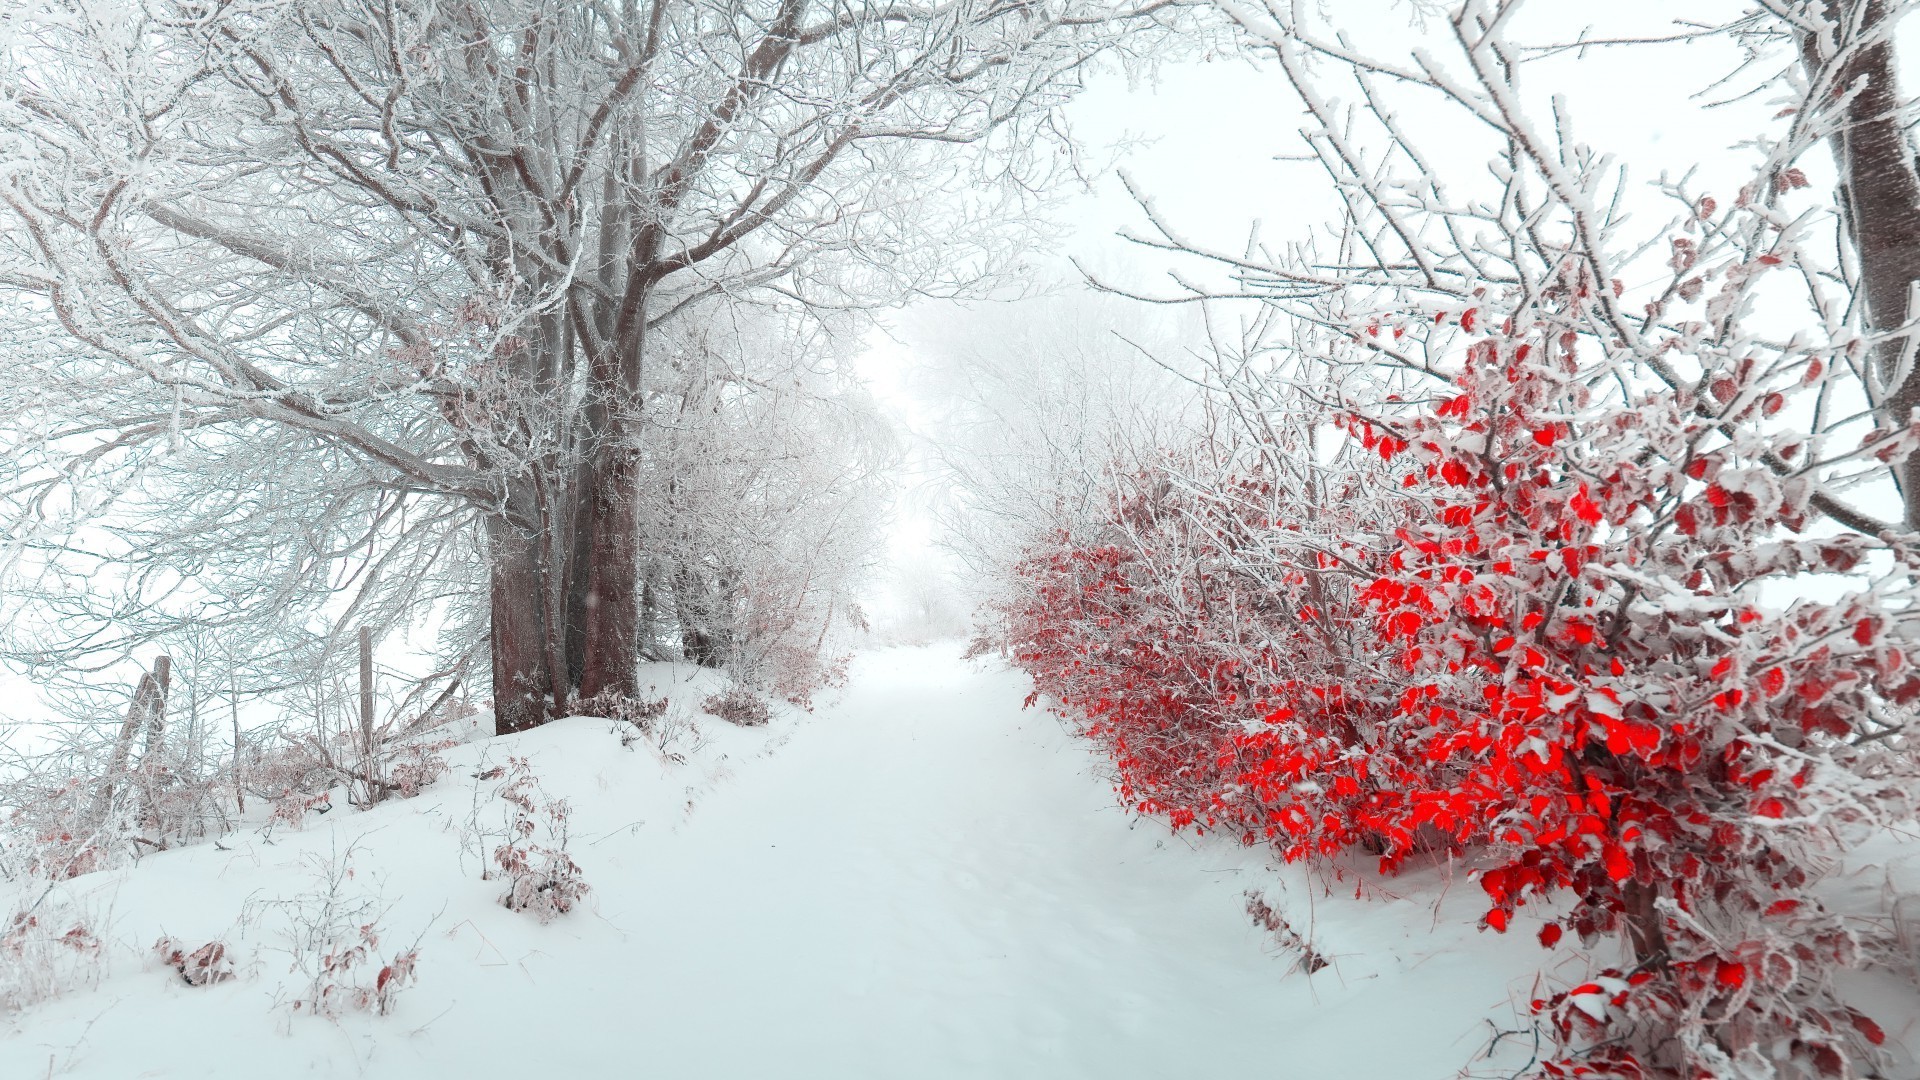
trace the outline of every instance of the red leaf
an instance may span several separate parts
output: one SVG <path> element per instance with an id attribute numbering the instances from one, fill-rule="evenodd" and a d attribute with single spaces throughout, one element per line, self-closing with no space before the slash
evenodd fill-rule
<path id="1" fill-rule="evenodd" d="M 1856 1011 L 1849 1010 L 1849 1018 L 1853 1025 L 1867 1040 L 1871 1044 L 1877 1046 L 1882 1045 L 1885 1041 L 1886 1036 L 1880 1026 L 1870 1018 Z"/>
<path id="2" fill-rule="evenodd" d="M 1604 861 L 1607 874 L 1616 884 L 1624 882 L 1633 874 L 1632 862 L 1623 849 L 1616 845 L 1608 844 L 1605 850 Z"/>
<path id="3" fill-rule="evenodd" d="M 1760 680 L 1762 688 L 1768 696 L 1777 696 L 1783 692 L 1786 687 L 1787 679 L 1783 669 L 1777 667 L 1769 669 L 1763 673 Z"/>

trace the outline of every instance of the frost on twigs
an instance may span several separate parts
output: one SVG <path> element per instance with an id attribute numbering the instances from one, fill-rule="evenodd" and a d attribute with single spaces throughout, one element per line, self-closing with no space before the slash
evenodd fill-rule
<path id="1" fill-rule="evenodd" d="M 1912 184 L 1908 115 L 1845 116 L 1886 41 L 1888 4 L 1795 4 L 1754 18 L 1779 40 L 1821 40 L 1783 66 L 1787 107 L 1728 156 L 1739 186 L 1717 198 L 1669 177 L 1645 195 L 1672 215 L 1648 231 L 1617 166 L 1575 138 L 1571 110 L 1528 116 L 1511 3 L 1457 6 L 1450 58 L 1375 61 L 1307 5 L 1220 5 L 1297 93 L 1309 116 L 1303 135 L 1345 211 L 1321 241 L 1214 253 L 1182 237 L 1143 195 L 1149 245 L 1224 273 L 1216 299 L 1260 304 L 1245 336 L 1203 359 L 1209 425 L 1188 440 L 1114 455 L 1097 511 L 1025 552 L 1025 589 L 1005 607 L 1016 662 L 1114 759 L 1122 797 L 1138 811 L 1308 860 L 1372 853 L 1390 873 L 1432 848 L 1473 857 L 1489 932 L 1544 909 L 1543 948 L 1604 938 L 1628 958 L 1538 1002 L 1546 1076 L 1601 1078 L 1884 1076 L 1884 1031 L 1839 994 L 1837 976 L 1872 963 L 1906 962 L 1862 920 L 1825 908 L 1815 885 L 1859 840 L 1909 828 L 1920 808 L 1912 732 L 1920 700 L 1920 444 L 1906 270 L 1869 297 L 1876 245 L 1844 249 L 1861 217 L 1816 204 L 1799 163 L 1839 130 L 1850 199 L 1896 170 Z M 1491 126 L 1489 185 L 1471 197 L 1430 165 L 1479 123 Z M 1895 123 L 1900 142 L 1877 170 L 1852 170 L 1865 123 Z M 1405 126 L 1389 82 L 1473 124 Z M 1876 495 L 1898 494 L 1906 516 L 1868 514 Z M 1884 240 L 1910 211 L 1865 220 Z"/>
<path id="2" fill-rule="evenodd" d="M 312 887 L 294 898 L 251 905 L 277 912 L 283 918 L 282 937 L 298 985 L 280 1001 L 292 1012 L 335 1019 L 353 1011 L 389 1015 L 400 992 L 415 982 L 419 951 L 419 937 L 402 949 L 381 952 L 385 930 L 380 926 L 388 912 L 378 895 L 353 891 L 355 846 L 327 859 L 311 853 L 307 858 L 314 871 Z"/>
<path id="3" fill-rule="evenodd" d="M 85 916 L 46 894 L 39 903 L 16 911 L 0 931 L 0 1013 L 15 1011 L 92 983 L 99 975 L 104 949 Z"/>
<path id="4" fill-rule="evenodd" d="M 573 910 L 590 890 L 568 850 L 571 807 L 565 799 L 548 799 L 525 758 L 511 756 L 496 794 L 506 805 L 506 836 L 492 851 L 492 867 L 485 876 L 502 878 L 508 885 L 499 902 L 510 910 L 531 913 L 543 923 Z"/>
<path id="5" fill-rule="evenodd" d="M 1247 913 L 1256 925 L 1268 931 L 1282 948 L 1298 955 L 1294 967 L 1310 975 L 1329 966 L 1329 962 L 1259 893 L 1249 890 L 1245 893 Z"/>

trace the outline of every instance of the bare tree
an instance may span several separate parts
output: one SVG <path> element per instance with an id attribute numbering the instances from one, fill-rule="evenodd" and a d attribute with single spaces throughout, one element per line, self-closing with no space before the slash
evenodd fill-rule
<path id="1" fill-rule="evenodd" d="M 923 363 L 915 378 L 936 408 L 926 446 L 935 461 L 933 485 L 944 544 L 967 567 L 977 588 L 996 593 L 1006 572 L 1032 544 L 1104 513 L 1110 489 L 1103 477 L 1118 458 L 1153 453 L 1155 446 L 1180 444 L 1198 418 L 1181 414 L 1197 395 L 1176 373 L 1186 349 L 1201 341 L 1193 326 L 1117 298 L 1084 291 L 974 309 L 955 309 L 930 318 L 910 338 Z"/>
<path id="2" fill-rule="evenodd" d="M 331 515 L 314 531 L 252 529 L 255 543 L 294 550 L 308 589 L 348 560 L 418 566 L 479 523 L 488 585 L 494 695 L 500 731 L 536 725 L 577 699 L 630 696 L 644 604 L 639 529 L 647 374 L 661 330 L 743 302 L 802 312 L 850 312 L 920 294 L 961 292 L 995 270 L 1025 194 L 1054 168 L 1051 118 L 1090 62 L 1167 23 L 1179 0 L 945 0 L 924 4 L 741 0 L 327 0 L 243 5 L 69 0 L 7 6 L 0 66 L 0 199 L 14 225 L 0 242 L 0 285 L 8 294 L 6 493 L 16 545 L 70 546 L 72 525 L 114 493 L 142 492 L 170 454 L 220 459 L 229 512 L 205 517 L 224 535 L 248 534 L 250 493 L 301 490 L 274 523 L 292 528 L 307 511 Z M 971 173 L 937 149 L 975 146 Z M 208 488 L 205 476 L 174 470 L 183 491 Z"/>

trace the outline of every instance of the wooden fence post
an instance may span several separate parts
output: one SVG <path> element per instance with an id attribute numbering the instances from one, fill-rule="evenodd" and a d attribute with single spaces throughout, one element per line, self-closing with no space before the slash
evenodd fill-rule
<path id="1" fill-rule="evenodd" d="M 162 654 L 155 658 L 152 676 L 153 692 L 150 699 L 146 741 L 143 758 L 152 755 L 164 747 L 167 701 L 170 690 L 171 661 L 169 656 Z"/>
<path id="2" fill-rule="evenodd" d="M 367 805 L 378 799 L 380 786 L 376 773 L 376 758 L 374 740 L 374 683 L 371 628 L 364 625 L 359 628 L 358 640 L 359 652 L 359 684 L 360 730 L 363 754 L 363 770 L 367 791 Z"/>
<path id="3" fill-rule="evenodd" d="M 243 744 L 239 722 L 237 673 L 230 670 L 230 701 L 233 736 L 233 781 L 238 813 L 243 816 L 246 811 L 244 791 L 243 762 Z"/>
<path id="4" fill-rule="evenodd" d="M 94 817 L 104 824 L 112 802 L 116 783 L 128 773 L 133 741 L 144 726 L 148 733 L 145 752 L 150 754 L 160 746 L 163 739 L 166 696 L 170 683 L 170 658 L 164 654 L 156 657 L 153 672 L 142 672 L 97 791 Z"/>

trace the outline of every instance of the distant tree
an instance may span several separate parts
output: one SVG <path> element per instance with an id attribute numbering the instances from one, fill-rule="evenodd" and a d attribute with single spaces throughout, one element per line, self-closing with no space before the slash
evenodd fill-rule
<path id="1" fill-rule="evenodd" d="M 728 334 L 702 330 L 671 351 L 673 363 L 648 401 L 657 431 L 645 459 L 646 478 L 637 523 L 644 553 L 640 653 L 655 657 L 678 655 L 703 665 L 728 667 L 736 678 L 802 701 L 831 670 L 857 617 L 856 592 L 874 559 L 899 445 L 869 396 L 846 369 L 795 343 L 794 328 L 775 320 L 742 318 Z"/>
<path id="2" fill-rule="evenodd" d="M 919 362 L 913 375 L 924 397 L 939 402 L 924 442 L 933 466 L 933 505 L 944 543 L 967 569 L 976 603 L 1002 592 L 1007 570 L 1031 544 L 1103 513 L 1108 492 L 1102 476 L 1113 458 L 1164 437 L 1170 444 L 1186 437 L 1194 418 L 1181 415 L 1194 398 L 1191 388 L 1161 364 L 1201 337 L 1193 328 L 1111 297 L 1078 291 L 932 315 L 910 339 Z"/>

